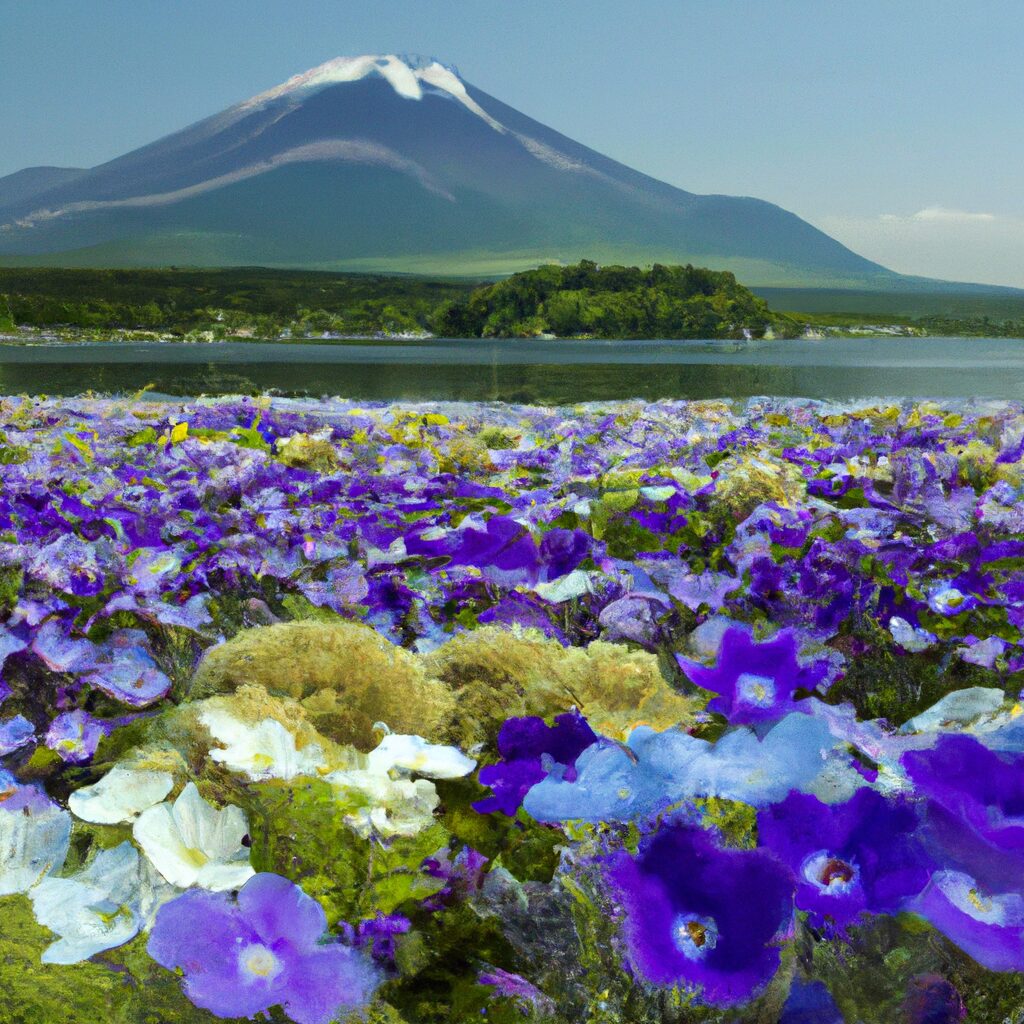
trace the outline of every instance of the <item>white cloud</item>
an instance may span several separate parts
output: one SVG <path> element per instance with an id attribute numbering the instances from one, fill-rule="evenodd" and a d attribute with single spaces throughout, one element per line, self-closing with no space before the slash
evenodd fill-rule
<path id="1" fill-rule="evenodd" d="M 962 223 L 995 222 L 998 218 L 990 213 L 965 211 L 937 206 L 924 208 L 906 217 L 894 214 L 882 214 L 880 220 L 887 222 L 897 222 L 906 220 L 920 222 Z"/>
<path id="2" fill-rule="evenodd" d="M 1024 218 L 984 212 L 959 210 L 935 205 L 907 214 L 886 213 L 871 217 L 824 216 L 816 221 L 817 226 L 862 255 L 902 273 L 956 281 L 984 283 L 1024 287 Z"/>

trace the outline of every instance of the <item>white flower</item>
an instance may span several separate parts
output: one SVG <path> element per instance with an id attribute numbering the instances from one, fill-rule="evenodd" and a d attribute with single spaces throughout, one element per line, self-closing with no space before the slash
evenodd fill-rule
<path id="1" fill-rule="evenodd" d="M 925 650 L 934 645 L 937 641 L 936 635 L 922 628 L 913 626 L 906 620 L 898 616 L 892 616 L 889 621 L 889 630 L 895 641 L 909 653 L 917 653 Z"/>
<path id="2" fill-rule="evenodd" d="M 231 805 L 217 811 L 201 797 L 194 783 L 189 782 L 174 803 L 164 802 L 143 811 L 134 824 L 133 835 L 154 866 L 167 881 L 183 889 L 195 885 L 217 892 L 237 888 L 255 873 L 249 862 L 249 851 L 241 844 L 248 830 L 247 818 L 241 808 Z"/>
<path id="3" fill-rule="evenodd" d="M 112 824 L 129 822 L 135 819 L 139 813 L 164 799 L 174 786 L 172 774 L 160 771 L 136 770 L 120 766 L 116 766 L 95 784 L 73 792 L 68 799 L 68 807 L 79 819 L 98 824 Z"/>
<path id="4" fill-rule="evenodd" d="M 465 776 L 475 769 L 476 761 L 464 755 L 454 746 L 431 744 L 421 737 L 414 735 L 387 734 L 376 748 L 367 755 L 367 769 L 372 772 L 385 773 L 398 769 L 436 779 L 451 779 Z"/>
<path id="5" fill-rule="evenodd" d="M 67 855 L 72 824 L 71 816 L 48 799 L 41 791 L 26 786 L 17 788 L 15 793 L 0 802 L 0 896 L 23 892 L 62 866 Z"/>
<path id="6" fill-rule="evenodd" d="M 325 764 L 322 748 L 315 744 L 308 744 L 298 751 L 295 738 L 278 720 L 266 718 L 255 725 L 249 725 L 224 711 L 208 708 L 200 715 L 200 720 L 216 741 L 225 746 L 210 751 L 211 758 L 226 765 L 232 771 L 246 774 L 251 780 L 260 781 L 274 778 L 288 781 L 300 775 L 316 775 Z"/>
<path id="7" fill-rule="evenodd" d="M 928 596 L 928 603 L 932 610 L 945 616 L 954 616 L 965 610 L 964 605 L 969 601 L 968 596 L 954 586 L 937 585 Z"/>
<path id="8" fill-rule="evenodd" d="M 364 759 L 364 766 L 334 771 L 326 777 L 338 791 L 339 798 L 351 806 L 345 817 L 346 823 L 364 838 L 373 833 L 382 836 L 413 835 L 431 824 L 439 799 L 435 786 L 427 779 L 410 779 L 412 773 L 439 779 L 450 779 L 464 776 L 474 769 L 476 762 L 452 746 L 431 744 L 421 737 L 413 735 L 389 734 Z"/>
<path id="9" fill-rule="evenodd" d="M 571 600 L 593 592 L 593 584 L 589 573 L 582 570 L 574 570 L 552 581 L 536 583 L 532 589 L 544 600 L 554 603 L 559 603 Z"/>
<path id="10" fill-rule="evenodd" d="M 392 779 L 388 774 L 362 769 L 334 771 L 326 779 L 336 787 L 340 799 L 349 803 L 351 808 L 344 816 L 346 823 L 363 839 L 374 833 L 384 837 L 395 835 L 414 835 L 432 823 L 434 811 L 440 802 L 434 783 L 424 779 Z"/>
<path id="11" fill-rule="evenodd" d="M 43 952 L 41 959 L 44 963 L 67 964 L 77 963 L 107 949 L 122 945 L 138 933 L 143 923 L 139 852 L 126 840 L 117 847 L 99 852 L 87 868 L 68 878 L 46 878 L 29 892 L 37 921 L 61 937 Z"/>
<path id="12" fill-rule="evenodd" d="M 902 725 L 898 731 L 902 734 L 911 733 L 936 732 L 950 725 L 966 725 L 983 717 L 994 715 L 1000 708 L 1005 697 L 1004 691 L 997 688 L 970 687 L 950 692 L 930 707 Z"/>

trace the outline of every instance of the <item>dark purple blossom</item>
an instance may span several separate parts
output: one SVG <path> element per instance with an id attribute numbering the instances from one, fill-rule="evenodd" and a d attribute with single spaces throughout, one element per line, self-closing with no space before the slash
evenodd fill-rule
<path id="1" fill-rule="evenodd" d="M 538 630 L 549 637 L 563 643 L 567 642 L 564 631 L 553 621 L 553 606 L 534 594 L 528 592 L 510 591 L 502 596 L 497 602 L 481 611 L 477 618 L 478 623 L 482 625 L 493 624 L 507 626 L 519 626 Z"/>
<path id="2" fill-rule="evenodd" d="M 826 986 L 819 981 L 809 981 L 794 980 L 782 1012 L 777 1024 L 844 1024 L 844 1018 Z"/>
<path id="3" fill-rule="evenodd" d="M 463 899 L 480 889 L 489 859 L 478 851 L 468 846 L 463 846 L 453 858 L 446 848 L 434 856 L 423 861 L 422 867 L 429 876 L 444 880 L 444 887 L 423 902 L 424 909 L 439 910 L 456 900 Z"/>
<path id="4" fill-rule="evenodd" d="M 514 817 L 530 787 L 547 777 L 550 768 L 556 764 L 566 766 L 565 778 L 571 781 L 572 768 L 578 756 L 598 738 L 582 715 L 574 710 L 556 717 L 550 727 L 539 717 L 510 718 L 504 722 L 498 734 L 497 747 L 503 761 L 480 769 L 478 777 L 481 784 L 492 788 L 492 795 L 474 803 L 473 808 L 481 814 L 499 812 Z"/>
<path id="5" fill-rule="evenodd" d="M 931 864 L 918 839 L 919 820 L 914 808 L 906 801 L 888 800 L 873 790 L 861 789 L 844 805 L 826 805 L 812 795 L 792 793 L 780 803 L 758 812 L 758 831 L 761 843 L 792 869 L 797 881 L 796 906 L 809 913 L 812 926 L 821 927 L 829 920 L 839 928 L 855 922 L 861 913 L 897 913 L 906 900 L 919 894 L 928 882 Z"/>
<path id="6" fill-rule="evenodd" d="M 967 1011 L 959 992 L 951 982 L 937 974 L 926 974 L 913 977 L 908 985 L 908 994 L 903 1006 L 903 1010 L 908 1024 L 955 1024 L 966 1019 Z"/>
<path id="7" fill-rule="evenodd" d="M 802 661 L 799 657 L 799 647 L 796 635 L 792 630 L 784 630 L 771 639 L 759 642 L 742 626 L 730 626 L 723 634 L 716 662 L 712 668 L 678 655 L 679 665 L 694 684 L 719 695 L 709 702 L 708 709 L 723 714 L 734 724 L 746 724 L 776 719 L 800 708 L 793 696 L 797 690 L 813 691 L 830 676 L 829 660 Z"/>
<path id="8" fill-rule="evenodd" d="M 676 826 L 664 828 L 642 843 L 636 858 L 624 853 L 610 860 L 609 877 L 625 912 L 625 936 L 630 960 L 641 977 L 654 985 L 699 990 L 701 1000 L 718 1006 L 745 1002 L 776 973 L 780 960 L 779 941 L 792 925 L 793 878 L 787 869 L 765 851 L 720 849 L 702 830 Z"/>
<path id="9" fill-rule="evenodd" d="M 374 970 L 358 951 L 337 942 L 325 941 L 326 917 L 319 904 L 286 878 L 262 872 L 249 879 L 236 895 L 192 889 L 160 908 L 150 935 L 147 952 L 163 967 L 182 972 L 184 992 L 194 1004 L 220 1017 L 250 1017 L 279 1005 L 295 1024 L 327 1024 L 343 1014 L 366 1006 L 378 981 Z"/>
<path id="10" fill-rule="evenodd" d="M 396 953 L 398 937 L 411 931 L 412 924 L 408 918 L 400 914 L 386 914 L 378 912 L 374 917 L 362 920 L 354 927 L 346 922 L 342 922 L 341 929 L 344 937 L 348 944 L 358 949 L 364 950 L 377 962 L 387 965 L 393 965 Z"/>
<path id="11" fill-rule="evenodd" d="M 553 580 L 576 569 L 583 560 L 590 552 L 592 542 L 590 536 L 578 529 L 571 530 L 556 528 L 545 533 L 541 539 L 539 549 L 544 578 L 548 580 Z"/>
<path id="12" fill-rule="evenodd" d="M 1024 871 L 1024 755 L 992 752 L 975 737 L 964 735 L 942 735 L 930 749 L 908 751 L 901 757 L 904 767 L 920 793 L 927 798 L 926 820 L 928 837 L 946 864 L 964 871 L 982 880 L 984 884 L 998 891 L 1017 886 Z"/>

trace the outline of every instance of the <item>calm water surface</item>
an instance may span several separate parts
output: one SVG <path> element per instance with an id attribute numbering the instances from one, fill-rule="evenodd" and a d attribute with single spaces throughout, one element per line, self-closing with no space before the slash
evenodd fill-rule
<path id="1" fill-rule="evenodd" d="M 781 395 L 840 400 L 877 396 L 1024 398 L 1024 341 L 1006 339 L 918 338 L 874 338 L 809 341 L 481 341 L 447 340 L 328 344 L 248 343 L 95 343 L 0 346 L 0 394 L 131 393 L 150 384 L 155 392 L 170 395 L 259 393 L 270 389 L 289 395 L 339 395 L 356 399 L 477 400 L 553 403 L 632 398 L 745 398 L 757 395 Z"/>

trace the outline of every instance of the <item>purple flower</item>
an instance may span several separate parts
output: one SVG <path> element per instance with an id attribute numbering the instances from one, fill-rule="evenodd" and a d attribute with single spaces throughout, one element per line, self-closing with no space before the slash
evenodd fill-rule
<path id="1" fill-rule="evenodd" d="M 504 516 L 494 515 L 483 524 L 474 525 L 467 521 L 456 530 L 452 530 L 436 538 L 429 530 L 405 538 L 408 553 L 429 556 L 448 555 L 450 565 L 472 565 L 482 570 L 485 577 L 496 582 L 529 582 L 536 579 L 539 566 L 539 554 L 537 546 L 527 528 L 515 520 Z"/>
<path id="2" fill-rule="evenodd" d="M 88 639 L 76 639 L 69 636 L 70 624 L 55 618 L 46 621 L 37 632 L 30 648 L 38 656 L 49 669 L 55 672 L 77 672 L 87 670 L 94 666 L 97 656 L 97 647 Z"/>
<path id="3" fill-rule="evenodd" d="M 812 925 L 820 928 L 828 918 L 839 928 L 854 921 L 863 912 L 896 913 L 907 899 L 918 895 L 928 882 L 930 863 L 917 837 L 920 822 L 913 808 L 904 801 L 889 801 L 874 790 L 861 789 L 844 805 L 827 805 L 808 794 L 792 793 L 782 802 L 758 812 L 758 829 L 761 842 L 793 870 L 797 880 L 796 905 L 809 913 Z"/>
<path id="4" fill-rule="evenodd" d="M 958 991 L 948 980 L 937 974 L 927 974 L 913 977 L 908 987 L 909 991 L 903 1006 L 903 1010 L 908 1024 L 954 1024 L 966 1018 L 966 1008 Z"/>
<path id="5" fill-rule="evenodd" d="M 52 587 L 77 596 L 95 595 L 103 591 L 104 579 L 97 557 L 97 547 L 82 540 L 73 533 L 65 532 L 51 543 L 38 549 L 28 563 L 27 570 L 31 577 Z"/>
<path id="6" fill-rule="evenodd" d="M 73 764 L 81 764 L 90 761 L 95 753 L 101 739 L 113 730 L 115 723 L 105 722 L 97 719 L 84 710 L 77 710 L 60 714 L 51 722 L 45 737 L 46 746 L 53 750 L 66 762 Z"/>
<path id="7" fill-rule="evenodd" d="M 610 877 L 625 911 L 625 936 L 632 964 L 642 977 L 657 986 L 699 989 L 703 1001 L 721 1006 L 744 1001 L 773 976 L 780 962 L 779 939 L 792 923 L 793 878 L 785 867 L 764 851 L 718 849 L 704 831 L 677 826 L 663 829 L 642 845 L 636 858 L 624 853 L 611 860 Z"/>
<path id="8" fill-rule="evenodd" d="M 908 907 L 924 918 L 983 966 L 994 971 L 1024 971 L 1024 899 L 1019 892 L 994 892 L 970 875 L 959 871 L 945 870 L 936 873 L 925 891 Z"/>
<path id="9" fill-rule="evenodd" d="M 945 616 L 952 616 L 960 614 L 973 608 L 978 604 L 978 599 L 973 595 L 962 591 L 952 584 L 938 583 L 931 588 L 927 598 L 929 607 L 938 614 Z"/>
<path id="10" fill-rule="evenodd" d="M 295 1024 L 327 1024 L 343 1013 L 365 1007 L 377 983 L 376 973 L 360 953 L 337 942 L 324 941 L 326 919 L 322 907 L 291 882 L 278 875 L 263 873 L 252 876 L 235 896 L 198 889 L 190 890 L 159 909 L 148 943 L 148 952 L 163 968 L 182 971 L 184 993 L 196 1005 L 220 1017 L 249 1017 L 279 1005 Z"/>
<path id="11" fill-rule="evenodd" d="M 724 605 L 727 596 L 741 587 L 741 581 L 725 573 L 706 571 L 699 574 L 687 572 L 676 572 L 669 576 L 667 589 L 671 595 L 696 613 L 702 605 L 706 605 L 712 612 L 720 610 Z"/>
<path id="12" fill-rule="evenodd" d="M 578 756 L 598 738 L 582 715 L 574 710 L 555 717 L 554 725 L 549 726 L 539 717 L 510 718 L 504 722 L 498 734 L 497 745 L 503 761 L 481 768 L 478 777 L 481 784 L 492 788 L 492 795 L 473 804 L 474 810 L 482 814 L 499 811 L 509 816 L 514 816 L 530 788 L 545 778 L 553 764 L 566 765 L 565 779 L 572 781 L 572 768 Z"/>
<path id="13" fill-rule="evenodd" d="M 131 629 L 121 629 L 112 634 L 102 647 L 100 657 L 84 681 L 106 693 L 110 696 L 134 707 L 142 707 L 161 699 L 170 689 L 171 681 L 158 667 L 149 650 L 148 639 L 143 630 Z"/>
<path id="14" fill-rule="evenodd" d="M 572 530 L 555 528 L 544 534 L 540 541 L 539 552 L 544 578 L 548 580 L 556 579 L 574 570 L 589 553 L 592 542 L 589 535 L 578 529 Z"/>
<path id="15" fill-rule="evenodd" d="M 441 850 L 434 856 L 424 860 L 422 866 L 427 874 L 444 881 L 444 887 L 423 902 L 423 908 L 430 910 L 440 910 L 455 900 L 465 897 L 480 889 L 489 859 L 470 846 L 463 846 L 453 858 L 448 849 Z"/>
<path id="16" fill-rule="evenodd" d="M 554 1005 L 551 999 L 525 978 L 500 968 L 494 968 L 489 971 L 480 973 L 478 977 L 478 984 L 493 987 L 498 996 L 512 999 L 525 1016 L 536 1013 L 547 1016 L 554 1012 Z"/>
<path id="17" fill-rule="evenodd" d="M 386 964 L 393 964 L 396 952 L 396 937 L 408 933 L 412 926 L 410 920 L 401 914 L 386 914 L 378 912 L 375 917 L 362 920 L 354 927 L 346 922 L 341 925 L 346 942 L 358 949 L 367 950 L 374 960 Z"/>
<path id="18" fill-rule="evenodd" d="M 0 624 L 0 668 L 2 668 L 7 658 L 11 655 L 24 650 L 27 646 L 24 641 Z"/>
<path id="19" fill-rule="evenodd" d="M 798 659 L 799 648 L 796 635 L 792 630 L 783 630 L 770 640 L 756 642 L 746 628 L 731 625 L 723 634 L 715 667 L 707 667 L 678 654 L 676 659 L 693 684 L 720 695 L 708 703 L 708 709 L 725 715 L 732 724 L 745 724 L 776 719 L 800 708 L 792 696 L 796 690 L 813 690 L 829 676 L 831 668 L 827 658 L 805 663 Z"/>
<path id="20" fill-rule="evenodd" d="M 791 987 L 778 1024 L 844 1024 L 843 1016 L 825 985 L 818 981 L 804 982 L 796 979 Z"/>
<path id="21" fill-rule="evenodd" d="M 0 756 L 8 754 L 32 742 L 35 738 L 35 727 L 23 716 L 19 714 L 0 722 Z"/>
<path id="22" fill-rule="evenodd" d="M 1024 756 L 994 753 L 972 736 L 942 735 L 931 749 L 904 752 L 901 762 L 920 793 L 928 798 L 926 821 L 930 840 L 941 850 L 946 866 L 955 866 L 978 878 L 988 887 L 1000 892 L 1015 887 L 1024 871 Z"/>
<path id="23" fill-rule="evenodd" d="M 604 639 L 609 641 L 628 640 L 643 646 L 653 647 L 661 635 L 661 630 L 657 621 L 658 612 L 663 612 L 664 599 L 647 595 L 627 594 L 603 607 L 599 617 L 599 622 L 604 631 Z"/>

